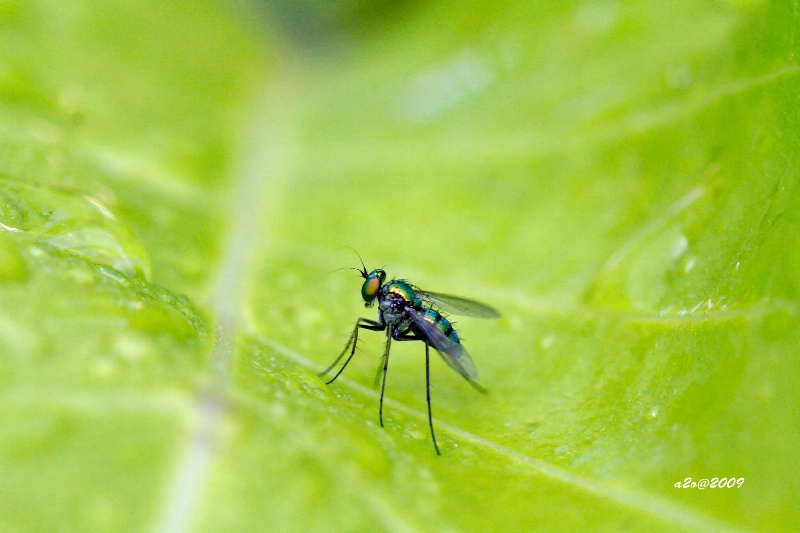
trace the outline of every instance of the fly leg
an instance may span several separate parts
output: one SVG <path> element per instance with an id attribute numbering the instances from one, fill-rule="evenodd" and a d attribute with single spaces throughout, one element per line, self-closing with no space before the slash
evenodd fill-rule
<path id="1" fill-rule="evenodd" d="M 326 384 L 329 384 L 336 380 L 351 360 L 356 350 L 359 329 L 364 329 L 374 331 L 383 331 L 387 327 L 376 321 L 364 318 L 359 318 L 356 322 L 355 326 L 345 347 L 332 364 L 323 371 L 318 374 L 319 377 L 323 377 L 335 367 L 346 353 L 348 349 L 352 344 L 352 349 L 349 356 L 339 370 Z M 388 346 L 387 348 L 387 356 L 388 354 Z"/>
<path id="2" fill-rule="evenodd" d="M 383 422 L 382 415 L 384 394 L 390 349 L 393 330 L 392 324 L 388 325 L 385 352 L 383 358 L 383 376 L 380 396 L 379 413 L 379 419 L 381 427 L 383 427 Z"/>
<path id="3" fill-rule="evenodd" d="M 388 326 L 386 345 L 385 351 L 382 359 L 382 363 L 379 367 L 375 377 L 375 387 L 381 380 L 381 390 L 379 416 L 381 426 L 383 427 L 382 410 L 383 401 L 390 348 L 392 338 L 399 341 L 423 340 L 423 338 L 415 335 L 407 331 L 398 335 L 391 325 Z"/>
<path id="4" fill-rule="evenodd" d="M 411 332 L 398 335 L 397 340 L 400 341 L 411 341 L 416 340 L 425 342 L 426 366 L 426 397 L 428 410 L 429 426 L 434 447 L 437 455 L 441 455 L 436 439 L 434 429 L 432 418 L 432 412 L 430 394 L 429 346 L 427 340 L 423 337 Z"/>
<path id="5" fill-rule="evenodd" d="M 426 364 L 426 397 L 427 401 L 429 424 L 433 443 L 437 455 L 441 455 L 439 449 L 435 436 L 433 423 L 432 420 L 432 415 L 430 393 L 430 382 L 429 359 L 429 346 L 427 342 L 425 342 Z"/>

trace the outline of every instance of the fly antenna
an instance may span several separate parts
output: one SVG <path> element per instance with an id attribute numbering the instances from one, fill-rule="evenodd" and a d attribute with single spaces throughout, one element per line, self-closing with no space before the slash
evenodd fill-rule
<path id="1" fill-rule="evenodd" d="M 356 269 L 358 268 L 353 268 L 353 269 L 358 271 L 362 276 L 365 280 L 367 278 L 369 274 L 359 253 L 353 248 L 348 246 L 348 248 L 352 250 L 358 257 L 362 265 L 362 270 Z"/>
<path id="2" fill-rule="evenodd" d="M 342 267 L 340 268 L 339 268 L 329 272 L 329 274 L 330 274 L 341 271 L 341 270 L 352 269 L 356 270 L 360 272 L 360 270 L 356 268 L 352 267 Z"/>

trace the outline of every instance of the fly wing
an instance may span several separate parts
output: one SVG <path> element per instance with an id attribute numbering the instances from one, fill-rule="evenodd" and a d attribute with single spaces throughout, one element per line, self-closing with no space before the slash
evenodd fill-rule
<path id="1" fill-rule="evenodd" d="M 446 294 L 417 290 L 416 292 L 419 297 L 439 307 L 446 312 L 457 315 L 481 318 L 499 318 L 501 315 L 497 310 L 487 305 L 468 299 Z"/>
<path id="2" fill-rule="evenodd" d="M 432 324 L 426 320 L 414 310 L 410 309 L 408 313 L 414 324 L 422 333 L 426 337 L 427 341 L 442 357 L 449 366 L 473 384 L 476 379 L 478 375 L 477 370 L 470 356 L 464 347 L 459 343 L 453 341 L 446 336 Z"/>

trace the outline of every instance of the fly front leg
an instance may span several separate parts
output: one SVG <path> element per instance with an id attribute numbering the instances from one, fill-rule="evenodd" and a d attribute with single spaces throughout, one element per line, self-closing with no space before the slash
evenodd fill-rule
<path id="1" fill-rule="evenodd" d="M 359 318 L 356 323 L 347 343 L 342 351 L 330 366 L 318 374 L 319 377 L 323 377 L 335 367 L 346 353 L 348 349 L 352 344 L 352 349 L 348 358 L 339 370 L 326 384 L 329 384 L 336 380 L 346 367 L 354 355 L 357 345 L 359 328 L 374 331 L 383 331 L 387 327 L 376 321 L 364 318 Z"/>

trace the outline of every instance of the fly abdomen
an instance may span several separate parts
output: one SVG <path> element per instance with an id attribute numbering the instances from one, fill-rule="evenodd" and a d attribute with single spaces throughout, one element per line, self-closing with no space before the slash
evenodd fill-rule
<path id="1" fill-rule="evenodd" d="M 437 329 L 443 333 L 447 338 L 456 343 L 461 343 L 458 335 L 448 320 L 439 312 L 431 308 L 424 308 L 424 313 L 421 311 L 422 318 L 433 325 Z"/>

